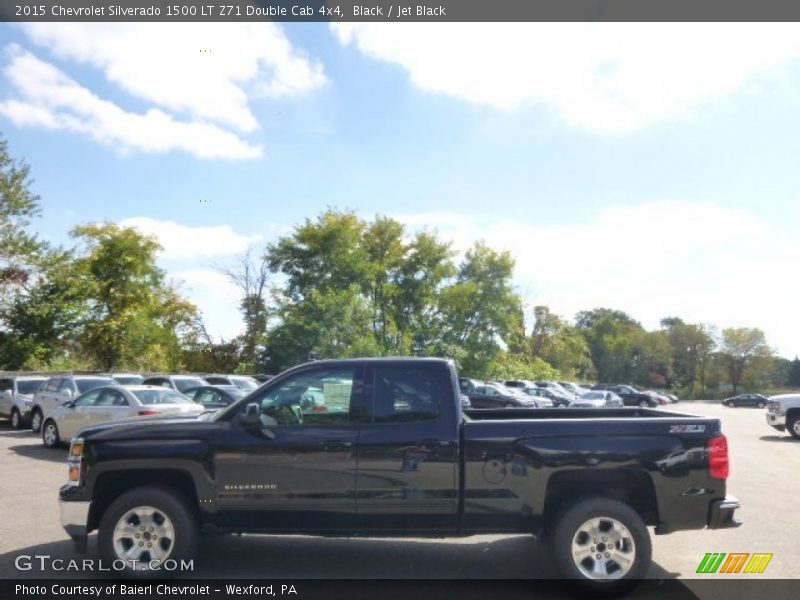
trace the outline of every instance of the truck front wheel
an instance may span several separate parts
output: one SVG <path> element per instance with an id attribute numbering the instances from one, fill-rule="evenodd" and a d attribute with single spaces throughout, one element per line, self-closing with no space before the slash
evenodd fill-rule
<path id="1" fill-rule="evenodd" d="M 101 519 L 98 535 L 98 545 L 101 558 L 109 565 L 120 565 L 124 562 L 126 575 L 142 575 L 176 570 L 172 566 L 192 558 L 197 544 L 197 528 L 191 508 L 183 497 L 164 488 L 145 486 L 125 492 L 112 502 Z"/>
<path id="2" fill-rule="evenodd" d="M 639 515 L 627 503 L 604 497 L 590 497 L 579 501 L 565 509 L 556 520 L 550 541 L 555 561 L 561 573 L 592 593 L 611 594 L 621 594 L 631 589 L 646 575 L 651 563 L 651 541 L 645 524 Z"/>
<path id="3" fill-rule="evenodd" d="M 786 425 L 787 430 L 793 438 L 800 440 L 800 415 L 794 415 L 788 419 Z"/>

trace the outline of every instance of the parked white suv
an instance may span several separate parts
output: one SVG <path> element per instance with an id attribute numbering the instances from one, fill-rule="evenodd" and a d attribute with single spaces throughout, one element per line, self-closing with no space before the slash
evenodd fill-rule
<path id="1" fill-rule="evenodd" d="M 35 393 L 47 378 L 43 375 L 29 374 L 24 375 L 10 374 L 8 375 L 0 375 L 0 417 L 4 417 L 10 420 L 12 428 L 19 429 L 27 423 L 30 417 L 33 398 Z"/>
<path id="2" fill-rule="evenodd" d="M 105 385 L 114 385 L 118 384 L 113 378 L 103 375 L 80 375 L 65 374 L 50 377 L 39 389 L 34 396 L 32 404 L 30 424 L 33 431 L 38 433 L 45 417 L 63 402 L 74 399 L 79 395 L 97 387 Z"/>
<path id="3" fill-rule="evenodd" d="M 794 438 L 800 440 L 800 394 L 783 394 L 772 396 L 768 398 L 766 419 L 768 424 L 779 431 L 787 431 Z"/>

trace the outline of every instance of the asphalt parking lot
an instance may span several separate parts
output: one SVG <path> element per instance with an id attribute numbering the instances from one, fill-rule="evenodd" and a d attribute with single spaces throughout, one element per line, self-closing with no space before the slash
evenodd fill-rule
<path id="1" fill-rule="evenodd" d="M 324 539 L 299 536 L 244 535 L 204 538 L 193 576 L 227 578 L 464 578 L 521 579 L 558 577 L 545 547 L 530 536 L 480 536 L 448 540 Z M 653 536 L 653 564 L 649 576 L 655 579 L 681 579 L 689 589 L 699 578 L 722 577 L 696 574 L 696 568 L 706 552 L 767 552 L 775 555 L 762 575 L 730 575 L 734 578 L 798 578 L 796 567 L 800 562 L 800 538 L 797 534 L 797 500 L 800 496 L 800 443 L 766 426 L 763 410 L 743 408 L 730 409 L 711 403 L 680 403 L 673 409 L 722 418 L 723 428 L 728 437 L 732 463 L 728 490 L 743 503 L 738 515 L 745 524 L 734 530 L 681 532 L 663 536 Z M 30 577 L 32 573 L 15 569 L 15 558 L 22 554 L 48 554 L 55 558 L 79 558 L 60 525 L 56 500 L 58 488 L 66 478 L 65 449 L 47 450 L 33 433 L 13 431 L 6 422 L 0 420 L 0 479 L 3 483 L 0 498 L 0 578 Z M 89 545 L 89 557 L 97 557 L 93 535 Z M 36 577 L 58 577 L 59 573 L 35 573 Z"/>

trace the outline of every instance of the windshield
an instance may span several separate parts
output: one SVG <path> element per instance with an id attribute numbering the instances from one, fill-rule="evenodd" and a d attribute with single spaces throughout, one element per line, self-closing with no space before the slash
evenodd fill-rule
<path id="1" fill-rule="evenodd" d="M 17 381 L 18 394 L 30 395 L 34 394 L 45 380 L 45 377 L 40 379 L 18 380 Z"/>
<path id="2" fill-rule="evenodd" d="M 243 391 L 248 392 L 252 391 L 259 387 L 259 383 L 255 379 L 248 377 L 230 377 L 231 382 L 238 388 Z"/>
<path id="3" fill-rule="evenodd" d="M 95 379 L 76 379 L 76 384 L 80 394 L 84 393 L 94 388 L 110 384 L 113 385 L 117 383 L 114 379 L 108 378 L 97 378 Z"/>
<path id="4" fill-rule="evenodd" d="M 582 396 L 583 399 L 592 400 L 601 400 L 605 399 L 605 397 L 604 392 L 600 392 L 594 391 L 596 392 L 591 392 L 587 393 Z"/>
<path id="5" fill-rule="evenodd" d="M 195 404 L 188 398 L 173 390 L 165 389 L 149 389 L 145 390 L 138 390 L 132 391 L 133 395 L 144 405 L 170 404 Z"/>
<path id="6" fill-rule="evenodd" d="M 183 391 L 193 387 L 200 387 L 206 385 L 206 382 L 199 378 L 174 378 L 174 383 L 179 391 Z"/>

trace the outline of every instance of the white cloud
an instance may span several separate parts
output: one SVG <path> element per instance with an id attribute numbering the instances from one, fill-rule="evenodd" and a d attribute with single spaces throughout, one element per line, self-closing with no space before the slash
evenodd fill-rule
<path id="1" fill-rule="evenodd" d="M 53 65 L 42 61 L 27 51 L 12 44 L 7 50 L 12 59 L 4 71 L 20 98 L 0 102 L 0 112 L 19 126 L 32 126 L 81 133 L 102 144 L 120 151 L 166 152 L 173 150 L 183 150 L 201 158 L 221 158 L 242 159 L 259 157 L 262 152 L 260 148 L 246 143 L 234 134 L 213 124 L 198 121 L 183 122 L 156 108 L 152 108 L 141 114 L 126 111 L 115 104 L 99 97 L 67 76 Z"/>
<path id="2" fill-rule="evenodd" d="M 167 259 L 190 259 L 211 258 L 236 255 L 244 252 L 253 244 L 261 240 L 261 235 L 249 236 L 237 233 L 228 225 L 192 227 L 171 221 L 159 220 L 147 217 L 132 217 L 118 223 L 124 227 L 132 227 L 144 233 L 155 237 L 163 247 L 162 258 Z"/>
<path id="3" fill-rule="evenodd" d="M 248 104 L 248 95 L 277 97 L 301 94 L 323 85 L 326 81 L 321 64 L 299 55 L 277 25 L 265 23 L 31 23 L 23 25 L 25 32 L 35 43 L 48 49 L 58 58 L 88 64 L 102 70 L 106 78 L 132 95 L 172 111 L 188 113 L 192 117 L 208 119 L 246 131 L 257 130 L 258 124 Z"/>
<path id="4" fill-rule="evenodd" d="M 750 212 L 705 202 L 655 201 L 633 206 L 615 206 L 578 225 L 529 225 L 517 220 L 490 218 L 471 218 L 456 214 L 439 213 L 396 216 L 413 227 L 434 226 L 444 238 L 452 240 L 455 248 L 463 252 L 475 241 L 482 239 L 495 248 L 511 250 L 517 262 L 515 281 L 532 304 L 543 303 L 559 314 L 572 318 L 577 311 L 602 306 L 623 309 L 649 327 L 657 327 L 662 317 L 676 315 L 693 322 L 712 322 L 722 327 L 754 326 L 764 328 L 770 342 L 789 358 L 800 352 L 800 323 L 796 318 L 796 300 L 800 295 L 800 279 L 794 277 L 794 260 L 800 253 L 800 242 L 792 232 L 774 226 Z"/>
<path id="5" fill-rule="evenodd" d="M 209 334 L 215 338 L 231 339 L 242 332 L 243 327 L 238 307 L 240 299 L 240 291 L 224 275 L 216 271 L 201 269 L 190 269 L 171 273 L 171 277 L 180 284 L 180 288 L 191 301 L 196 304 L 202 313 L 204 323 Z"/>
<path id="6" fill-rule="evenodd" d="M 793 23 L 747 24 L 673 23 L 516 23 L 512 24 L 462 23 L 339 23 L 330 25 L 340 43 L 353 46 L 368 57 L 394 63 L 406 70 L 412 82 L 419 88 L 508 111 L 533 103 L 552 111 L 569 124 L 601 132 L 617 132 L 635 130 L 665 119 L 690 117 L 711 102 L 745 88 L 755 77 L 800 56 L 800 25 Z"/>
<path id="7" fill-rule="evenodd" d="M 12 43 L 6 48 L 9 59 L 5 71 L 14 93 L 0 102 L 0 112 L 19 126 L 65 130 L 79 133 L 118 151 L 161 153 L 178 150 L 205 159 L 250 159 L 262 156 L 262 148 L 244 140 L 234 131 L 249 133 L 260 128 L 250 104 L 255 99 L 299 96 L 327 83 L 321 64 L 299 54 L 275 23 L 28 23 L 20 26 L 31 41 L 65 64 L 59 68 Z M 117 103 L 104 99 L 68 74 L 76 64 L 100 70 L 110 84 L 126 93 L 138 108 L 134 111 L 123 109 L 124 99 Z"/>

